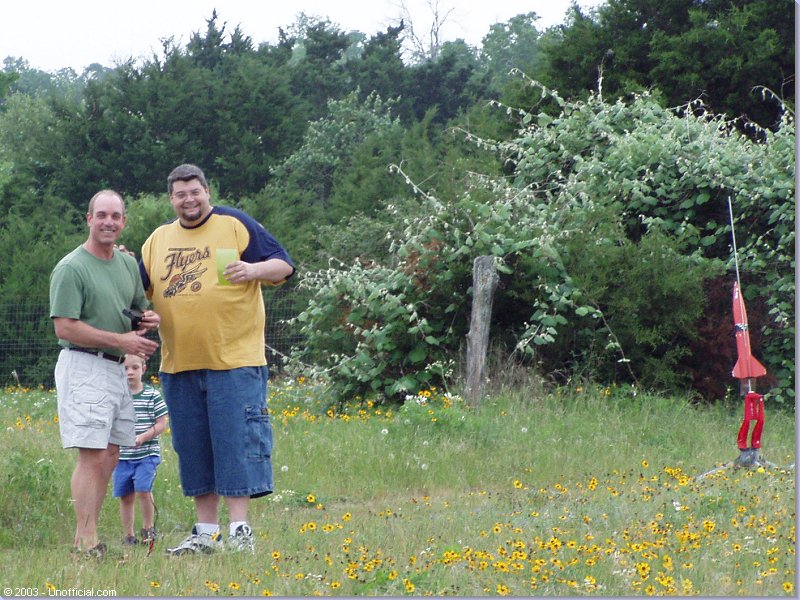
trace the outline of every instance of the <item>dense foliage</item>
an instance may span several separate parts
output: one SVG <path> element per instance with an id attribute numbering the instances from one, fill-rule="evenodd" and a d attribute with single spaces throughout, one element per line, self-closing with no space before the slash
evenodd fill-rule
<path id="1" fill-rule="evenodd" d="M 780 389 L 772 395 L 781 400 L 791 393 L 793 328 L 791 321 L 794 234 L 781 224 L 792 220 L 793 172 L 790 154 L 794 141 L 791 119 L 764 143 L 751 141 L 721 118 L 667 110 L 647 95 L 609 104 L 594 96 L 583 102 L 567 102 L 552 92 L 545 94 L 563 108 L 557 117 L 524 111 L 517 138 L 498 144 L 475 138 L 478 145 L 500 153 L 514 164 L 514 178 L 473 177 L 454 198 L 423 194 L 421 207 L 392 238 L 393 250 L 385 264 L 357 260 L 308 275 L 303 284 L 314 289 L 308 310 L 297 318 L 310 340 L 302 357 L 311 357 L 349 394 L 375 392 L 400 396 L 421 386 L 446 384 L 468 327 L 472 263 L 478 255 L 493 255 L 502 274 L 493 338 L 554 377 L 585 376 L 605 381 L 623 381 L 653 389 L 681 389 L 693 383 L 692 374 L 706 370 L 707 347 L 726 343 L 725 339 L 698 340 L 698 322 L 723 316 L 706 307 L 705 284 L 711 281 L 730 290 L 730 280 L 717 279 L 730 257 L 726 198 L 733 198 L 739 222 L 749 224 L 741 255 L 770 254 L 770 268 L 759 273 L 749 268 L 748 282 L 759 283 L 769 291 L 772 337 L 763 350 Z M 718 371 L 722 382 L 727 365 Z"/>
<path id="2" fill-rule="evenodd" d="M 574 8 L 567 23 L 548 32 L 540 44 L 549 58 L 541 79 L 567 97 L 594 89 L 601 75 L 604 96 L 611 98 L 633 91 L 657 88 L 669 106 L 677 106 L 700 97 L 716 112 L 769 126 L 777 125 L 781 117 L 780 103 L 762 103 L 754 88 L 758 79 L 785 99 L 793 98 L 794 76 L 794 4 L 788 0 L 761 1 L 741 0 L 659 0 L 605 0 L 591 17 Z"/>
<path id="3" fill-rule="evenodd" d="M 789 402 L 794 381 L 794 167 L 793 6 L 786 1 L 610 0 L 586 15 L 573 5 L 563 25 L 540 32 L 534 12 L 491 26 L 479 49 L 458 40 L 431 47 L 426 58 L 405 59 L 403 24 L 369 36 L 301 15 L 275 45 L 254 42 L 238 27 L 229 33 L 215 12 L 183 49 L 166 38 L 161 54 L 129 60 L 110 69 L 94 65 L 78 76 L 68 68 L 52 75 L 30 68 L 22 58 L 6 57 L 0 79 L 0 287 L 5 302 L 45 302 L 51 266 L 85 236 L 84 212 L 88 198 L 101 187 L 116 188 L 128 197 L 129 223 L 121 241 L 136 251 L 153 227 L 171 216 L 164 194 L 166 173 L 184 160 L 202 164 L 211 180 L 215 201 L 246 208 L 285 244 L 300 266 L 298 281 L 314 298 L 296 320 L 309 341 L 294 358 L 327 372 L 341 394 L 376 393 L 398 398 L 425 385 L 457 382 L 469 313 L 472 260 L 480 254 L 492 255 L 502 275 L 492 325 L 493 340 L 513 361 L 533 366 L 554 381 L 587 377 L 660 389 L 692 388 L 703 398 L 724 397 L 734 359 L 729 294 L 732 272 L 727 201 L 732 201 L 754 346 L 770 372 L 771 397 Z M 53 339 L 47 321 L 20 330 L 7 323 L 4 335 Z M 11 366 L 42 362 L 28 357 L 3 355 L 0 373 L 6 378 Z"/>

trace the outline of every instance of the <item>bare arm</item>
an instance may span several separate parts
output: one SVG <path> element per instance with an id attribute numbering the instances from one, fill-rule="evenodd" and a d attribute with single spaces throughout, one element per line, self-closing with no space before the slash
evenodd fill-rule
<path id="1" fill-rule="evenodd" d="M 53 321 L 56 334 L 58 338 L 66 340 L 77 346 L 92 348 L 104 347 L 117 348 L 128 354 L 142 355 L 148 357 L 154 353 L 158 346 L 157 342 L 144 338 L 145 330 L 134 331 L 121 334 L 96 328 L 80 320 L 63 317 L 54 317 Z"/>
<path id="2" fill-rule="evenodd" d="M 249 263 L 242 261 L 236 261 L 227 265 L 224 274 L 227 279 L 232 283 L 241 283 L 249 281 L 256 280 L 274 284 L 283 282 L 293 273 L 294 269 L 289 263 L 281 259 L 274 258 L 262 262 L 254 263 Z"/>
<path id="3" fill-rule="evenodd" d="M 151 441 L 160 435 L 167 428 L 167 415 L 162 415 L 156 419 L 155 424 L 150 428 L 136 437 L 135 445 L 138 446 L 145 442 Z"/>

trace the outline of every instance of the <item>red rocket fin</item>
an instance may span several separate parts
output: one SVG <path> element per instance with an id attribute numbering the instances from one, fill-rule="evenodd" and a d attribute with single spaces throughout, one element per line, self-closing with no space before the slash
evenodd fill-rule
<path id="1" fill-rule="evenodd" d="M 751 355 L 744 360 L 742 356 L 738 359 L 732 371 L 733 377 L 739 379 L 747 379 L 760 377 L 766 375 L 767 372 L 765 367 L 756 359 Z"/>

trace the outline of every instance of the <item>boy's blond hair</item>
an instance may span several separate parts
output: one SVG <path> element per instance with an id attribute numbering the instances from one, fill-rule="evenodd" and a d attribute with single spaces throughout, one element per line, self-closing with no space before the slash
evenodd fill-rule
<path id="1" fill-rule="evenodd" d="M 127 361 L 129 357 L 130 358 L 135 358 L 140 360 L 143 368 L 143 373 L 146 369 L 147 364 L 147 360 L 145 358 L 140 356 L 136 354 L 125 354 L 124 359 L 124 361 Z"/>

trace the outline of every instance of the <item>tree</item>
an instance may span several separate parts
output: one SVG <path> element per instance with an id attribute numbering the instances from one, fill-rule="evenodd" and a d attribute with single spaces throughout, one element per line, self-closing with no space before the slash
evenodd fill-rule
<path id="1" fill-rule="evenodd" d="M 603 38 L 604 30 L 599 22 L 587 15 L 577 6 L 573 4 L 564 24 L 547 30 L 541 37 L 540 47 L 544 60 L 544 65 L 541 72 L 532 71 L 531 75 L 544 82 L 552 89 L 557 89 L 564 98 L 585 98 L 590 90 L 597 90 L 598 70 L 610 48 Z"/>
<path id="2" fill-rule="evenodd" d="M 752 92 L 758 85 L 771 89 L 790 106 L 794 101 L 794 51 L 793 4 L 787 0 L 723 0 L 703 2 L 687 0 L 608 0 L 591 13 L 585 15 L 578 6 L 573 6 L 565 23 L 550 30 L 543 36 L 541 48 L 546 58 L 546 65 L 541 73 L 530 73 L 566 97 L 583 97 L 599 87 L 606 98 L 656 88 L 662 93 L 668 106 L 678 106 L 699 96 L 712 111 L 755 121 L 763 126 L 778 126 L 782 109 L 779 103 L 765 104 Z"/>
<path id="3" fill-rule="evenodd" d="M 651 41 L 651 53 L 655 63 L 648 76 L 665 92 L 668 100 L 676 105 L 685 100 L 702 96 L 714 110 L 755 122 L 771 128 L 780 124 L 782 102 L 794 103 L 794 32 L 791 26 L 791 3 L 785 0 L 777 2 L 752 2 L 732 3 L 724 10 L 711 12 L 698 8 L 689 9 L 690 27 L 678 32 L 656 31 Z M 764 96 L 757 90 L 762 87 L 768 87 L 781 101 L 764 103 Z"/>
<path id="4" fill-rule="evenodd" d="M 511 69 L 516 69 L 528 73 L 537 73 L 542 69 L 539 45 L 540 34 L 536 26 L 539 17 L 534 11 L 512 17 L 508 22 L 492 24 L 488 33 L 483 37 L 480 58 L 486 69 L 489 79 L 487 86 L 492 96 L 497 97 L 505 86 L 512 81 L 518 81 L 510 76 Z"/>
<path id="5" fill-rule="evenodd" d="M 82 216 L 65 202 L 59 201 L 33 207 L 29 210 L 22 205 L 6 216 L 0 226 L 0 251 L 4 257 L 0 273 L 0 287 L 4 298 L 36 298 L 38 302 L 47 297 L 49 276 L 59 259 L 85 241 L 86 230 L 75 224 Z"/>
<path id="6" fill-rule="evenodd" d="M 156 228 L 174 219 L 175 213 L 165 194 L 159 195 L 141 195 L 137 197 L 128 199 L 126 203 L 126 224 L 118 242 L 135 253 L 139 257 L 143 243 Z"/>
<path id="7" fill-rule="evenodd" d="M 422 28 L 414 25 L 419 23 L 412 14 L 405 0 L 401 0 L 401 9 L 402 13 L 401 26 L 405 32 L 404 40 L 409 47 L 410 64 L 419 64 L 437 60 L 444 41 L 443 36 L 443 30 L 455 10 L 453 6 L 442 5 L 441 0 L 426 0 L 431 20 L 426 32 L 422 34 Z"/>
<path id="8" fill-rule="evenodd" d="M 0 114 L 0 162 L 8 167 L 9 174 L 8 179 L 0 192 L 0 220 L 15 206 L 32 193 L 35 197 L 48 198 L 59 188 L 56 179 L 61 158 L 67 153 L 63 131 L 59 126 L 58 116 L 45 98 L 16 93 L 8 97 Z"/>
<path id="9" fill-rule="evenodd" d="M 217 128 L 216 153 L 208 164 L 209 172 L 217 178 L 223 194 L 234 197 L 251 195 L 264 187 L 270 179 L 270 168 L 284 159 L 299 145 L 306 128 L 307 105 L 292 94 L 290 75 L 282 65 L 265 62 L 247 53 L 247 55 L 225 57 L 225 71 L 220 71 L 222 97 L 218 97 L 216 105 Z"/>
<path id="10" fill-rule="evenodd" d="M 355 87 L 360 90 L 363 100 L 373 92 L 382 98 L 391 98 L 396 99 L 398 114 L 404 117 L 410 117 L 410 110 L 407 106 L 409 101 L 404 97 L 408 84 L 408 70 L 402 62 L 400 37 L 404 28 L 402 24 L 397 27 L 390 27 L 384 32 L 379 32 L 367 41 L 358 61 L 348 61 L 346 66 L 351 75 Z"/>
<path id="11" fill-rule="evenodd" d="M 481 95 L 471 84 L 478 65 L 475 50 L 460 40 L 455 42 L 448 42 L 442 48 L 437 59 L 413 66 L 409 74 L 408 96 L 413 99 L 413 120 L 421 120 L 428 110 L 436 109 L 436 122 L 445 123 L 473 104 Z"/>
<path id="12" fill-rule="evenodd" d="M 179 162 L 190 161 L 202 165 L 224 195 L 235 197 L 256 192 L 268 182 L 270 166 L 282 160 L 298 144 L 304 130 L 307 106 L 293 96 L 290 87 L 290 77 L 279 53 L 256 53 L 248 40 L 237 29 L 228 42 L 223 28 L 217 29 L 215 13 L 206 36 L 194 35 L 190 50 L 185 52 L 165 40 L 163 57 L 154 57 L 139 66 L 131 61 L 120 65 L 106 77 L 86 82 L 79 105 L 54 99 L 57 117 L 66 120 L 60 129 L 69 140 L 63 159 L 66 167 L 58 183 L 60 193 L 67 197 L 84 198 L 88 188 L 106 184 L 128 195 L 163 192 L 165 172 Z"/>
<path id="13" fill-rule="evenodd" d="M 13 367 L 23 382 L 52 382 L 52 352 L 41 352 L 42 348 L 56 346 L 47 306 L 49 276 L 57 261 L 84 241 L 86 236 L 85 222 L 80 214 L 66 202 L 47 195 L 39 198 L 33 189 L 16 187 L 17 181 L 8 186 L 6 164 L 0 160 L 0 196 L 6 198 L 13 193 L 14 204 L 0 215 L 0 255 L 4 256 L 0 264 L 0 312 L 6 318 L 0 319 L 0 339 L 11 340 L 13 335 L 31 342 L 24 346 L 17 344 L 7 345 L 0 357 L 0 365 L 8 374 Z"/>
<path id="14" fill-rule="evenodd" d="M 9 92 L 11 86 L 18 78 L 18 73 L 4 73 L 0 72 L 0 107 L 2 107 L 2 102 Z"/>
<path id="15" fill-rule="evenodd" d="M 63 99 L 73 102 L 79 101 L 83 87 L 88 81 L 101 79 L 109 74 L 112 70 L 95 63 L 89 65 L 80 76 L 71 68 L 63 68 L 53 73 L 46 72 L 38 69 L 32 68 L 27 61 L 21 58 L 7 57 L 3 62 L 4 74 L 0 74 L 0 79 L 10 78 L 8 91 L 26 94 Z"/>
<path id="16" fill-rule="evenodd" d="M 144 175 L 148 167 L 152 168 L 152 161 L 160 158 L 152 143 L 152 138 L 145 117 L 139 110 L 121 110 L 129 102 L 124 97 L 125 88 L 119 86 L 116 72 L 113 78 L 87 82 L 79 103 L 67 98 L 50 98 L 48 102 L 56 122 L 50 135 L 54 150 L 52 159 L 42 162 L 54 175 L 46 179 L 52 193 L 71 200 L 76 208 L 85 209 L 84 203 L 100 188 L 111 187 L 126 195 L 137 186 L 150 183 Z M 40 155 L 40 159 L 48 155 Z"/>
<path id="17" fill-rule="evenodd" d="M 243 34 L 238 25 L 232 34 L 230 43 L 225 44 L 225 22 L 221 27 L 217 26 L 218 15 L 214 8 L 211 18 L 207 20 L 207 29 L 205 35 L 201 36 L 199 32 L 193 33 L 187 46 L 187 53 L 199 66 L 212 70 L 217 67 L 226 53 L 240 54 L 252 51 L 252 40 Z"/>
<path id="18" fill-rule="evenodd" d="M 272 180 L 263 191 L 244 205 L 279 238 L 292 237 L 299 246 L 305 248 L 307 258 L 315 254 L 321 242 L 316 234 L 320 225 L 337 223 L 344 217 L 360 212 L 368 213 L 380 208 L 379 203 L 389 196 L 386 168 L 394 158 L 402 130 L 397 120 L 391 116 L 392 103 L 372 94 L 361 102 L 357 90 L 343 99 L 329 101 L 328 116 L 310 123 L 301 147 L 279 165 L 272 169 Z"/>
<path id="19" fill-rule="evenodd" d="M 313 20 L 306 25 L 302 38 L 296 41 L 290 66 L 291 86 L 294 94 L 305 99 L 309 107 L 306 119 L 312 120 L 323 116 L 329 100 L 339 99 L 352 90 L 346 67 L 345 54 L 350 45 L 349 37 L 328 20 Z"/>

